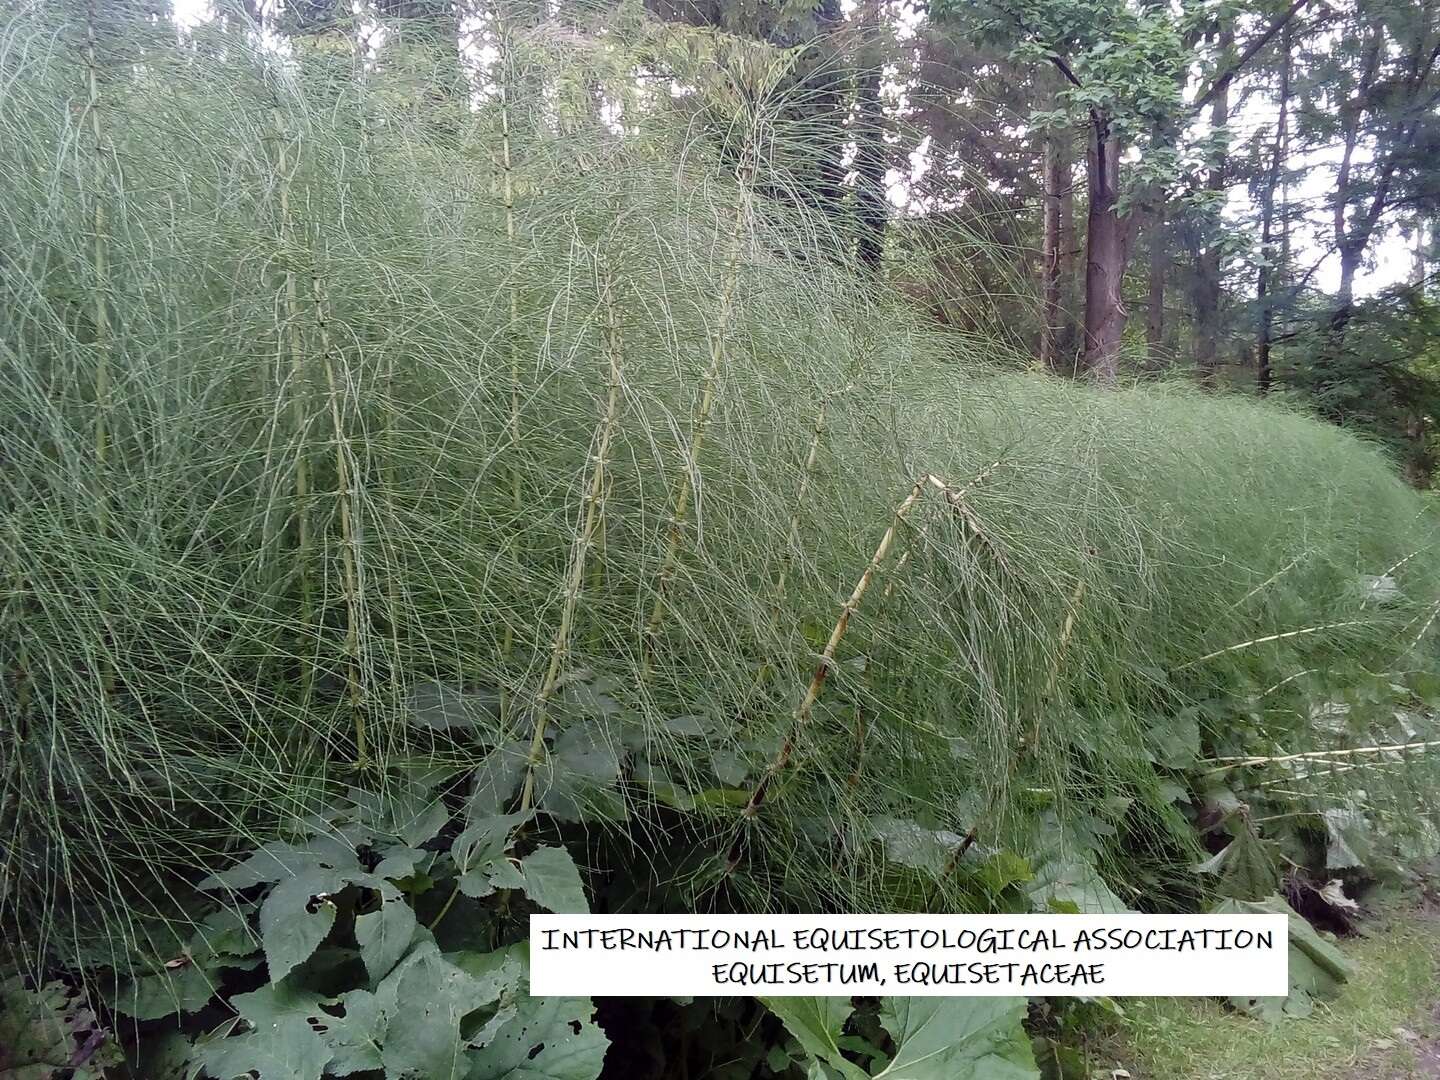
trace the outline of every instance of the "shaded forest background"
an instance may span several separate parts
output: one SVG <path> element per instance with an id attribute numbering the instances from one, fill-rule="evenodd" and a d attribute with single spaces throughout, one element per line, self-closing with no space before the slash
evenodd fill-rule
<path id="1" fill-rule="evenodd" d="M 1440 200 L 1434 153 L 1440 146 L 1440 14 L 1432 0 L 1126 3 L 1122 0 L 836 1 L 646 0 L 647 11 L 667 21 L 714 29 L 804 54 L 789 78 L 796 144 L 785 148 L 794 185 L 768 194 L 820 210 L 856 267 L 913 294 L 940 322 L 1015 344 L 1045 367 L 1111 382 L 1126 373 L 1180 372 L 1204 384 L 1299 397 L 1327 419 L 1371 433 L 1395 447 L 1414 483 L 1429 484 L 1436 399 L 1435 220 Z M 485 10 L 444 0 L 382 0 L 374 7 L 337 0 L 245 0 L 246 12 L 287 48 L 297 39 L 342 35 L 382 66 L 453 47 L 457 64 L 429 89 L 482 104 L 495 85 Z M 643 122 L 644 105 L 596 85 L 594 108 L 617 139 Z M 181 5 L 181 21 L 219 13 Z M 673 99 L 691 91 L 663 78 Z M 656 73 L 634 69 L 637 88 Z"/>

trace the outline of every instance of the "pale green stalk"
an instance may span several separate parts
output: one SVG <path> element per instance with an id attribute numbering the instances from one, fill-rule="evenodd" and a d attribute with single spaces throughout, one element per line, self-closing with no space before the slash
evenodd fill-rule
<path id="1" fill-rule="evenodd" d="M 544 759 L 549 703 L 556 689 L 569 648 L 573 621 L 585 577 L 587 559 L 603 518 L 608 466 L 612 441 L 618 422 L 621 389 L 624 370 L 624 348 L 612 278 L 607 259 L 603 254 L 596 254 L 596 264 L 603 324 L 604 353 L 607 361 L 607 395 L 604 413 L 597 429 L 592 469 L 582 511 L 582 523 L 571 551 L 569 569 L 560 617 L 552 644 L 548 666 L 537 696 L 533 732 L 522 789 L 520 808 L 522 812 L 534 806 L 535 770 Z"/>

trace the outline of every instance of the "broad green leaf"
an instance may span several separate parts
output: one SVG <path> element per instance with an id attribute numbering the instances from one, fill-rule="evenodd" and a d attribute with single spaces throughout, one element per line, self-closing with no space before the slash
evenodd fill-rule
<path id="1" fill-rule="evenodd" d="M 1089 863 L 1077 859 L 1053 858 L 1039 867 L 1025 890 L 1038 910 L 1071 913 L 1098 914 L 1123 914 L 1128 910 Z"/>
<path id="2" fill-rule="evenodd" d="M 412 690 L 408 704 L 411 721 L 418 726 L 441 731 L 480 728 L 491 729 L 498 725 L 500 710 L 500 695 L 492 690 L 464 690 L 442 683 L 430 680 L 418 682 Z"/>
<path id="3" fill-rule="evenodd" d="M 506 855 L 512 833 L 529 818 L 529 814 L 517 813 L 476 819 L 453 842 L 451 852 L 459 877 L 458 885 L 464 895 L 480 898 L 490 895 L 497 888 L 517 888 L 518 873 Z"/>
<path id="4" fill-rule="evenodd" d="M 996 852 L 984 859 L 978 870 L 978 876 L 989 892 L 998 894 L 1011 885 L 1033 881 L 1034 875 L 1028 860 L 1012 851 L 1005 849 Z"/>
<path id="5" fill-rule="evenodd" d="M 1258 901 L 1228 899 L 1216 906 L 1213 912 L 1223 914 L 1285 914 L 1289 916 L 1289 971 L 1290 993 L 1287 998 L 1232 998 L 1231 1002 L 1236 1008 L 1274 1023 L 1285 1017 L 1301 1018 L 1311 1013 L 1314 1000 L 1335 997 L 1354 972 L 1352 966 L 1336 948 L 1324 939 L 1277 894 Z"/>
<path id="6" fill-rule="evenodd" d="M 894 1056 L 877 1078 L 888 1080 L 1039 1080 L 1029 1041 L 1021 1025 L 1026 1009 L 1026 998 L 980 998 L 899 997 L 881 999 L 880 1020 L 896 1045 Z"/>
<path id="7" fill-rule="evenodd" d="M 118 1011 L 138 1020 L 154 1020 L 177 1014 L 192 1013 L 204 1007 L 214 995 L 216 988 L 214 974 L 191 963 L 176 969 L 163 969 L 155 973 L 134 978 L 120 988 L 111 999 L 112 1006 Z"/>
<path id="8" fill-rule="evenodd" d="M 842 1055 L 838 1041 L 847 1018 L 854 1010 L 849 998 L 825 997 L 761 997 L 760 1001 L 767 1009 L 781 1020 L 785 1027 L 807 1053 L 847 1080 L 865 1080 L 867 1073 Z"/>
<path id="9" fill-rule="evenodd" d="M 249 993 L 234 996 L 230 1000 L 231 1007 L 255 1029 L 264 1029 L 295 1019 L 304 1020 L 317 1014 L 324 999 L 320 995 L 287 981 L 279 984 L 269 984 Z"/>
<path id="10" fill-rule="evenodd" d="M 365 990 L 353 990 L 341 996 L 338 1003 L 341 1016 L 322 1011 L 310 1021 L 332 1055 L 325 1071 L 336 1076 L 346 1076 L 355 1072 L 380 1070 L 383 1066 L 381 1048 L 387 1030 L 387 1019 L 381 1011 L 378 998 Z"/>
<path id="11" fill-rule="evenodd" d="M 445 959 L 463 971 L 474 980 L 474 991 L 478 998 L 488 1002 L 499 999 L 504 995 L 514 996 L 528 975 L 528 940 L 510 947 L 490 952 L 478 952 L 462 951 L 445 954 Z"/>
<path id="12" fill-rule="evenodd" d="M 589 909 L 579 874 L 568 851 L 560 847 L 542 847 L 521 860 L 521 864 L 526 894 L 539 906 L 557 914 L 589 914 Z"/>
<path id="13" fill-rule="evenodd" d="M 206 917 L 191 938 L 190 947 L 193 956 L 206 958 L 241 957 L 252 955 L 261 947 L 244 913 L 229 907 L 222 907 Z"/>
<path id="14" fill-rule="evenodd" d="M 1200 729 L 1196 720 L 1188 716 L 1170 716 L 1157 721 L 1150 727 L 1145 743 L 1159 764 L 1172 769 L 1187 769 L 1198 759 L 1201 749 Z"/>
<path id="15" fill-rule="evenodd" d="M 258 884 L 277 882 L 317 868 L 327 868 L 341 871 L 360 870 L 353 852 L 347 852 L 344 859 L 337 850 L 323 850 L 317 846 L 300 847 L 289 843 L 279 841 L 267 843 L 230 869 L 203 879 L 197 887 L 208 890 L 224 887 L 236 890 L 246 889 Z"/>
<path id="16" fill-rule="evenodd" d="M 320 1013 L 321 998 L 312 992 L 283 983 L 231 998 L 231 1004 L 251 1029 L 245 1033 L 198 1046 L 196 1056 L 218 1080 L 231 1080 L 258 1072 L 260 1080 L 318 1080 L 330 1056 L 329 1051 L 311 1026 L 310 1018 Z"/>
<path id="17" fill-rule="evenodd" d="M 469 1066 L 465 1056 L 466 1045 L 461 1035 L 461 1020 L 495 999 L 494 986 L 456 966 L 440 954 L 432 941 L 417 947 L 381 982 L 375 993 L 376 1003 L 389 1022 L 380 1056 L 387 1074 L 398 1077 L 415 1077 L 427 1080 L 454 1080 L 465 1075 Z"/>
<path id="18" fill-rule="evenodd" d="M 431 853 L 404 845 L 394 845 L 384 849 L 381 853 L 381 860 L 376 866 L 373 874 L 376 878 L 397 880 L 409 877 L 415 873 L 417 866 L 428 859 Z"/>
<path id="19" fill-rule="evenodd" d="M 319 1080 L 331 1053 L 304 1019 L 291 1019 L 266 1029 L 222 1039 L 197 1048 L 197 1058 L 204 1063 L 208 1074 L 219 1080 L 249 1080 L 258 1073 L 258 1080 Z"/>
<path id="20" fill-rule="evenodd" d="M 449 814 L 443 802 L 437 798 L 426 802 L 407 803 L 395 809 L 393 818 L 395 834 L 408 846 L 417 847 L 434 838 L 448 822 Z"/>
<path id="21" fill-rule="evenodd" d="M 1271 850 L 1274 845 L 1260 837 L 1252 823 L 1245 819 L 1231 825 L 1234 839 L 1218 853 L 1194 867 L 1196 872 L 1218 875 L 1218 894 L 1244 900 L 1256 900 L 1273 894 L 1279 884 L 1279 869 Z"/>
<path id="22" fill-rule="evenodd" d="M 415 913 L 399 893 L 392 891 L 390 895 L 381 894 L 381 906 L 375 911 L 357 916 L 355 923 L 355 936 L 360 948 L 362 960 L 372 980 L 378 981 L 392 969 L 410 947 L 417 925 Z"/>
<path id="23" fill-rule="evenodd" d="M 333 927 L 337 910 L 329 897 L 344 887 L 345 881 L 335 872 L 311 869 L 281 882 L 271 891 L 261 906 L 259 919 L 263 946 L 271 981 L 277 982 L 311 956 Z"/>
<path id="24" fill-rule="evenodd" d="M 587 723 L 573 726 L 562 733 L 554 744 L 553 757 L 557 767 L 572 775 L 597 784 L 613 784 L 619 777 L 621 766 L 621 750 L 603 725 Z"/>
<path id="25" fill-rule="evenodd" d="M 1328 835 L 1326 858 L 1326 868 L 1331 870 L 1359 868 L 1367 865 L 1371 857 L 1371 828 L 1368 820 L 1362 812 L 1349 808 L 1333 808 L 1323 811 Z"/>
<path id="26" fill-rule="evenodd" d="M 351 788 L 350 797 L 354 804 L 358 821 L 377 837 L 389 838 L 411 848 L 417 848 L 435 837 L 449 820 L 449 813 L 443 801 L 425 784 L 414 782 L 396 783 L 381 793 Z"/>
<path id="27" fill-rule="evenodd" d="M 875 838 L 881 842 L 887 859 L 902 866 L 935 874 L 943 873 L 964 838 L 950 831 L 931 829 L 910 820 L 885 817 L 870 819 Z"/>
<path id="28" fill-rule="evenodd" d="M 520 782 L 528 756 L 528 745 L 520 741 L 513 741 L 498 746 L 488 752 L 475 769 L 470 798 L 466 810 L 467 822 L 497 815 L 513 797 Z"/>
<path id="29" fill-rule="evenodd" d="M 599 1076 L 609 1044 L 605 1034 L 592 1022 L 594 1007 L 591 1000 L 553 997 L 535 998 L 521 992 L 512 1002 L 516 1014 L 495 1031 L 485 1046 L 471 1052 L 467 1080 L 594 1080 Z"/>
<path id="30" fill-rule="evenodd" d="M 739 787 L 744 783 L 750 771 L 749 765 L 741 755 L 727 750 L 715 750 L 710 755 L 710 765 L 715 775 L 723 785 L 730 787 Z"/>

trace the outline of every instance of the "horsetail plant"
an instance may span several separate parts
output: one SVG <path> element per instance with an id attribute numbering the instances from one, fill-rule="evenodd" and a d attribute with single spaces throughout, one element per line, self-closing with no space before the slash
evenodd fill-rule
<path id="1" fill-rule="evenodd" d="M 283 306 L 283 324 L 280 330 L 281 351 L 289 360 L 289 407 L 291 431 L 296 441 L 291 518 L 295 531 L 295 554 L 300 593 L 301 621 L 306 627 L 313 625 L 314 615 L 309 563 L 311 548 L 309 513 L 310 483 L 307 447 L 309 423 L 305 390 L 307 382 L 303 340 L 301 332 L 301 309 L 295 261 L 298 253 L 295 224 L 292 217 L 291 190 L 296 165 L 292 168 L 287 150 L 288 137 L 283 109 L 277 99 L 272 110 L 276 147 L 276 195 L 278 214 L 278 233 L 282 280 L 280 300 Z M 312 663 L 301 659 L 301 701 L 309 702 L 313 688 L 314 672 Z"/>
<path id="2" fill-rule="evenodd" d="M 365 689 L 360 652 L 361 646 L 360 628 L 363 604 L 360 577 L 360 553 L 353 508 L 357 493 L 354 486 L 358 481 L 352 467 L 352 451 L 347 439 L 341 401 L 341 390 L 336 377 L 329 327 L 329 317 L 318 265 L 312 265 L 311 284 L 319 346 L 326 379 L 335 456 L 337 506 L 341 530 L 342 587 L 345 605 L 345 628 L 344 643 L 346 694 L 351 714 L 356 748 L 355 767 L 360 770 L 369 764 L 365 710 Z"/>
<path id="3" fill-rule="evenodd" d="M 890 553 L 898 530 L 924 492 L 927 477 L 915 482 L 910 492 L 894 511 L 891 521 L 869 562 L 845 603 L 822 651 L 821 656 L 779 749 L 748 797 L 741 811 L 742 824 L 758 814 L 770 786 L 786 768 L 793 754 L 798 737 L 807 723 L 833 666 L 835 653 L 876 574 Z M 737 833 L 727 860 L 726 873 L 731 873 L 739 864 L 741 835 Z"/>
<path id="4" fill-rule="evenodd" d="M 948 829 L 1038 861 L 1036 789 L 1056 815 L 1102 815 L 1126 801 L 1126 822 L 1089 857 L 1120 888 L 1141 850 L 1148 881 L 1176 870 L 1194 832 L 1157 788 L 1145 740 L 1192 704 L 1274 685 L 1256 722 L 1204 755 L 1321 754 L 1300 769 L 1390 760 L 1390 752 L 1336 759 L 1316 733 L 1287 727 L 1317 693 L 1339 695 L 1375 673 L 1435 678 L 1433 519 L 1377 453 L 1339 431 L 1272 406 L 1151 385 L 1116 393 L 1009 374 L 1021 365 L 1002 342 L 942 326 L 835 255 L 836 223 L 804 198 L 808 83 L 783 65 L 803 53 L 674 25 L 595 36 L 574 4 L 501 26 L 503 96 L 479 93 L 436 123 L 385 40 L 360 85 L 329 39 L 261 35 L 228 18 L 147 40 L 143 65 L 109 65 L 126 31 L 97 0 L 75 0 L 75 34 L 55 34 L 52 5 L 23 5 L 0 22 L 0 227 L 4 233 L 0 515 L 5 560 L 0 705 L 19 718 L 0 742 L 0 921 L 28 954 L 80 927 L 127 974 L 149 903 L 358 787 L 392 795 L 401 772 L 473 776 L 479 755 L 504 758 L 509 802 L 548 811 L 543 841 L 591 845 L 592 882 L 612 898 L 656 870 L 676 906 L 701 902 L 714 877 L 689 871 L 696 848 L 731 866 L 734 908 L 879 911 L 893 900 L 893 853 L 863 837 L 883 818 Z M 544 787 L 572 686 L 577 710 L 605 710 L 605 767 Z M 963 476 L 1002 455 L 1005 481 L 954 508 L 933 481 L 897 515 L 896 504 L 921 471 Z M 596 123 L 596 87 L 634 88 L 638 62 L 693 92 L 626 96 L 623 132 Z M 1381 811 L 1414 810 L 1414 791 L 1370 769 L 1302 786 L 1358 780 Z M 1045 754 L 1005 766 L 1052 681 Z M 1391 565 L 1401 595 L 1380 605 L 1343 586 Z M 491 689 L 521 687 L 538 732 L 489 707 Z M 1419 716 L 1414 735 L 1379 730 L 1352 741 L 1390 747 L 1438 737 Z M 865 682 L 833 686 L 848 647 L 866 655 Z M 955 874 L 926 906 L 973 901 Z M 853 380 L 864 390 L 820 404 L 816 390 Z M 1083 609 L 1064 633 L 1068 596 L 1083 578 Z M 95 103 L 107 159 L 90 162 Z M 496 160 L 478 172 L 468 149 L 485 142 Z M 1106 537 L 1103 566 L 1082 553 L 1092 536 Z M 892 530 L 880 551 L 855 523 Z M 562 183 L 531 182 L 583 157 Z M 658 595 L 657 636 L 640 644 Z M 300 741 L 328 721 L 336 737 Z"/>
<path id="5" fill-rule="evenodd" d="M 514 166 L 511 134 L 512 114 L 511 90 L 513 75 L 513 41 L 506 16 L 499 5 L 492 14 L 499 54 L 496 87 L 500 136 L 500 158 L 501 188 L 506 243 L 511 259 L 516 258 L 518 253 L 515 202 Z M 511 277 L 507 287 L 508 314 L 507 340 L 510 356 L 510 394 L 509 435 L 512 453 L 519 449 L 521 433 L 521 368 L 519 351 L 515 341 L 520 322 L 518 283 Z M 514 508 L 518 516 L 523 508 L 522 477 L 518 462 L 511 465 L 510 484 Z M 507 620 L 502 634 L 501 657 L 508 660 L 514 648 L 514 626 Z M 513 565 L 519 565 L 518 536 L 510 536 L 509 541 L 509 557 Z M 502 687 L 502 714 L 509 715 L 509 691 Z"/>
<path id="6" fill-rule="evenodd" d="M 724 265 L 714 327 L 709 334 L 709 363 L 702 377 L 698 407 L 692 423 L 689 445 L 685 452 L 671 502 L 665 550 L 654 584 L 654 600 L 642 634 L 641 682 L 647 681 L 653 669 L 660 629 L 664 619 L 668 586 L 676 570 L 694 489 L 693 472 L 699 469 L 700 456 L 720 380 L 727 363 L 730 331 L 742 253 L 750 215 L 750 201 L 755 165 L 754 160 L 756 133 L 753 121 L 744 139 L 735 171 L 737 202 L 729 249 Z"/>
<path id="7" fill-rule="evenodd" d="M 95 355 L 93 444 L 98 491 L 95 503 L 97 534 L 103 541 L 110 529 L 110 495 L 105 485 L 110 455 L 112 402 L 107 254 L 108 226 L 105 203 L 105 192 L 108 170 L 101 115 L 101 99 L 95 0 L 87 0 L 85 12 L 85 52 L 88 90 L 87 109 L 93 146 L 92 226 L 94 351 Z M 102 576 L 97 589 L 97 601 L 103 630 L 110 604 L 107 584 Z M 109 664 L 102 662 L 100 673 L 101 684 L 108 694 L 113 688 L 114 673 Z"/>
<path id="8" fill-rule="evenodd" d="M 560 616 L 551 648 L 548 665 L 535 700 L 534 727 L 521 790 L 520 809 L 523 814 L 534 806 L 535 771 L 544 759 L 549 703 L 558 685 L 569 647 L 573 621 L 585 578 L 587 560 L 603 517 L 611 443 L 617 428 L 624 371 L 624 345 L 614 293 L 614 279 L 605 253 L 596 251 L 594 260 L 602 322 L 603 353 L 606 359 L 606 404 L 594 438 L 593 464 L 583 504 L 581 524 L 572 547 Z"/>

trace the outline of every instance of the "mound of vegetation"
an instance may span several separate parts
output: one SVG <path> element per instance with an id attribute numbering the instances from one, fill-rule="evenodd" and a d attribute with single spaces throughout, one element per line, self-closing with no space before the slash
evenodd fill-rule
<path id="1" fill-rule="evenodd" d="M 1022 1001 L 832 1002 L 811 1016 L 783 1003 L 600 1002 L 528 998 L 525 923 L 530 911 L 869 911 L 1190 910 L 1310 889 L 1440 846 L 1436 820 L 1417 810 L 1436 694 L 1434 521 L 1381 455 L 1339 431 L 1273 408 L 1161 387 L 1103 392 L 1019 372 L 995 344 L 939 329 L 839 260 L 831 228 L 805 210 L 804 130 L 786 106 L 807 55 L 615 13 L 598 34 L 577 14 L 496 14 L 475 97 L 453 59 L 419 43 L 373 64 L 329 34 L 272 41 L 232 18 L 175 37 L 121 11 L 14 15 L 0 35 L 3 340 L 4 747 L 0 763 L 0 911 L 9 927 L 5 1067 L 77 1067 L 141 1076 L 596 1077 L 606 1061 L 617 1076 L 1033 1076 Z"/>

